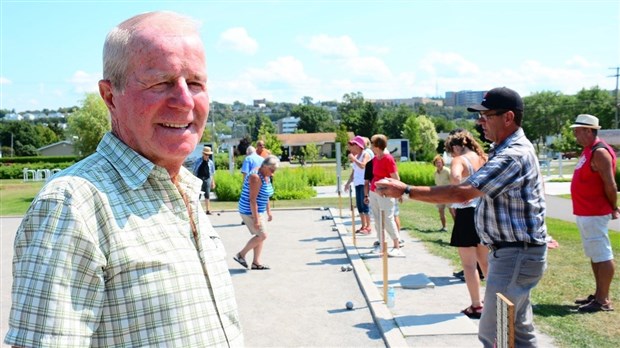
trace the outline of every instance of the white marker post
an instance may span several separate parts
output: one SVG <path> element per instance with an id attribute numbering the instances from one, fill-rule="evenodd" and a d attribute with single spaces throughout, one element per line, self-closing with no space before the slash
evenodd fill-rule
<path id="1" fill-rule="evenodd" d="M 341 174 L 342 170 L 341 155 L 341 144 L 338 142 L 336 142 L 336 146 L 337 174 L 337 190 L 339 201 L 338 199 L 339 209 L 339 214 L 341 218 L 342 216 L 342 209 L 341 188 Z"/>

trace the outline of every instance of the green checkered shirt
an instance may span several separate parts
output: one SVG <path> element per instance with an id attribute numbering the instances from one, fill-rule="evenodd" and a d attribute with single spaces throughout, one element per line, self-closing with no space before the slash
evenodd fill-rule
<path id="1" fill-rule="evenodd" d="M 155 165 L 129 148 L 109 132 L 104 137 L 93 155 L 63 171 L 46 184 L 34 200 L 17 232 L 14 248 L 12 302 L 8 332 L 4 343 L 17 346 L 74 347 L 134 347 L 141 346 L 179 347 L 242 346 L 243 340 L 234 292 L 221 241 L 200 207 L 199 196 L 201 181 L 182 167 L 178 181 L 189 198 L 198 232 L 198 241 L 194 240 L 185 203 L 165 169 Z"/>

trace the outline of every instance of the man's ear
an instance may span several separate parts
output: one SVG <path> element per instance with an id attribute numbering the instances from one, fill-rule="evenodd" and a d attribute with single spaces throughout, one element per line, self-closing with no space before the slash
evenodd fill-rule
<path id="1" fill-rule="evenodd" d="M 507 125 L 514 122 L 515 115 L 513 111 L 509 110 L 505 115 L 506 115 L 505 122 Z"/>
<path id="2" fill-rule="evenodd" d="M 106 105 L 110 111 L 112 113 L 115 108 L 113 97 L 114 96 L 113 89 L 111 82 L 108 80 L 100 80 L 98 83 L 100 96 L 101 96 Z"/>

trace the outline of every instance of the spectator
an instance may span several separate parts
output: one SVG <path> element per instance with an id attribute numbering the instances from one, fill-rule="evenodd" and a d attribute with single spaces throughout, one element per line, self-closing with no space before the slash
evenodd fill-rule
<path id="1" fill-rule="evenodd" d="M 578 299 L 574 302 L 580 305 L 578 312 L 585 312 L 612 311 L 613 307 L 609 297 L 609 291 L 615 270 L 614 259 L 607 226 L 610 219 L 618 219 L 620 212 L 617 205 L 617 185 L 615 181 L 616 163 L 616 157 L 612 148 L 597 136 L 600 127 L 598 118 L 592 115 L 582 114 L 577 116 L 575 123 L 571 127 L 578 143 L 584 148 L 576 166 L 571 184 L 571 194 L 573 206 L 573 212 L 576 216 L 576 222 L 580 232 L 586 257 L 590 258 L 596 286 L 595 292 L 583 299 Z"/>
<path id="2" fill-rule="evenodd" d="M 345 192 L 349 192 L 351 183 L 354 183 L 357 209 L 360 215 L 361 225 L 360 229 L 354 232 L 356 233 L 369 234 L 371 231 L 370 223 L 369 206 L 364 200 L 364 173 L 366 165 L 371 159 L 370 155 L 364 151 L 365 146 L 363 138 L 360 136 L 356 136 L 348 142 L 349 153 L 348 157 L 352 167 L 351 174 L 345 186 Z"/>
<path id="3" fill-rule="evenodd" d="M 265 147 L 265 143 L 263 140 L 259 140 L 256 144 L 256 154 L 264 158 L 267 158 L 270 154 L 271 156 L 271 151 L 269 150 Z"/>
<path id="4" fill-rule="evenodd" d="M 450 170 L 446 167 L 442 156 L 437 154 L 433 160 L 433 164 L 436 168 L 434 175 L 435 185 L 439 186 L 446 185 L 450 184 Z M 440 230 L 442 232 L 447 232 L 446 226 L 447 222 L 445 212 L 447 204 L 441 203 L 443 204 L 436 204 L 440 217 L 441 224 L 442 226 Z M 449 206 L 449 210 L 453 220 L 454 220 L 455 216 L 454 209 Z"/>
<path id="5" fill-rule="evenodd" d="M 244 182 L 247 175 L 251 172 L 260 167 L 264 160 L 264 158 L 260 156 L 256 153 L 256 149 L 252 146 L 248 146 L 246 150 L 246 157 L 243 162 L 241 168 L 241 172 L 243 175 Z"/>
<path id="6" fill-rule="evenodd" d="M 201 182 L 181 165 L 201 139 L 209 112 L 205 53 L 196 22 L 192 19 L 172 12 L 150 12 L 130 18 L 111 30 L 105 41 L 103 55 L 103 80 L 99 80 L 99 91 L 110 113 L 112 131 L 104 135 L 95 153 L 58 174 L 35 197 L 16 234 L 13 268 L 12 306 L 6 344 L 23 347 L 47 346 L 124 347 L 241 346 L 243 341 L 235 297 L 222 243 L 200 206 L 199 195 Z"/>
<path id="7" fill-rule="evenodd" d="M 210 157 L 212 153 L 211 147 L 205 146 L 202 152 L 202 156 L 194 163 L 193 174 L 202 180 L 202 185 L 201 190 L 204 195 L 206 214 L 211 215 L 210 202 L 210 194 L 212 189 L 215 189 L 215 165 L 213 161 Z"/>

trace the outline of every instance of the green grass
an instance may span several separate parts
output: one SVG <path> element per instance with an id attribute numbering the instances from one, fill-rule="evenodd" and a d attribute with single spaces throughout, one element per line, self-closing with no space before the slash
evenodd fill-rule
<path id="1" fill-rule="evenodd" d="M 560 248 L 549 250 L 548 268 L 541 282 L 533 291 L 532 298 L 534 305 L 535 323 L 542 331 L 552 336 L 560 347 L 620 347 L 620 308 L 613 312 L 589 314 L 580 314 L 575 312 L 574 299 L 592 293 L 594 288 L 594 282 L 588 258 L 584 256 L 578 231 L 575 224 L 554 219 L 547 219 L 548 232 L 560 243 Z M 410 235 L 423 241 L 431 253 L 450 260 L 455 270 L 461 269 L 457 249 L 449 246 L 450 233 L 436 231 L 440 225 L 437 210 L 433 204 L 424 203 L 408 200 L 399 207 L 402 225 Z M 1 180 L 0 185 L 0 215 L 23 215 L 33 197 L 40 188 L 43 183 L 24 183 L 19 180 Z M 317 198 L 302 200 L 274 201 L 274 209 L 301 207 L 328 207 L 341 208 L 346 215 L 349 211 L 348 198 Z M 612 285 L 611 299 L 615 299 L 617 308 L 620 304 L 620 288 L 619 269 Z M 237 202 L 222 202 L 212 201 L 213 211 L 237 209 Z M 616 259 L 620 258 L 620 232 L 610 233 Z M 453 221 L 448 216 L 449 230 Z"/>
<path id="2" fill-rule="evenodd" d="M 43 182 L 29 182 L 25 183 L 21 180 L 12 179 L 10 180 L 0 180 L 0 216 L 23 215 L 36 195 L 43 185 Z"/>

